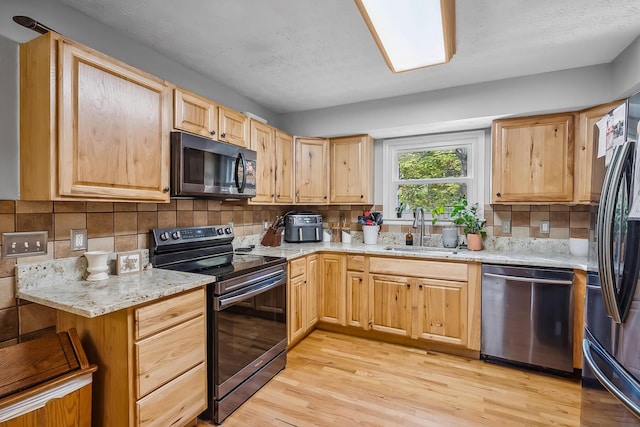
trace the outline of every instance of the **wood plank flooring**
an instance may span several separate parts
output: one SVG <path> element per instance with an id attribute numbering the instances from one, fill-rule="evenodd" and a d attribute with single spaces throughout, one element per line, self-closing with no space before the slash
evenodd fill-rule
<path id="1" fill-rule="evenodd" d="M 354 337 L 326 331 L 316 330 L 288 353 L 287 367 L 225 421 L 223 427 L 246 426 L 386 426 L 580 426 L 580 386 L 578 380 L 571 380 L 454 356 Z M 203 427 L 211 425 L 201 420 L 197 426 Z"/>

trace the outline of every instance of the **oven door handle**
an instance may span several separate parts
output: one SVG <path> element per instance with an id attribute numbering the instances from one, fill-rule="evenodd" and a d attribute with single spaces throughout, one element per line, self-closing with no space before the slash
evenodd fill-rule
<path id="1" fill-rule="evenodd" d="M 250 298 L 274 288 L 285 283 L 286 283 L 286 276 L 282 276 L 254 288 L 253 288 L 247 292 L 244 292 L 240 294 L 229 297 L 222 297 L 216 298 L 215 311 L 220 311 L 240 301 Z"/>

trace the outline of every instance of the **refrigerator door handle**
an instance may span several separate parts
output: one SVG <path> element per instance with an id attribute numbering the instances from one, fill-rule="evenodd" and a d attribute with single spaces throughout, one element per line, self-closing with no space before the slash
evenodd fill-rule
<path id="1" fill-rule="evenodd" d="M 599 206 L 596 231 L 598 244 L 597 250 L 598 254 L 598 265 L 603 298 L 608 316 L 618 323 L 622 323 L 622 317 L 616 299 L 614 264 L 611 242 L 616 204 L 616 197 L 617 191 L 623 178 L 624 165 L 633 144 L 628 141 L 614 149 L 613 159 L 606 173 L 602 190 L 603 197 Z"/>
<path id="2" fill-rule="evenodd" d="M 593 342 L 587 338 L 584 338 L 582 344 L 584 359 L 591 370 L 600 383 L 626 407 L 630 411 L 637 417 L 640 418 L 640 407 L 622 391 L 607 377 L 596 363 L 594 359 L 593 353 L 595 353 L 611 367 L 619 377 L 636 389 L 640 394 L 640 386 L 626 370 L 614 359 L 609 356 L 603 349 L 599 348 L 598 344 Z"/>

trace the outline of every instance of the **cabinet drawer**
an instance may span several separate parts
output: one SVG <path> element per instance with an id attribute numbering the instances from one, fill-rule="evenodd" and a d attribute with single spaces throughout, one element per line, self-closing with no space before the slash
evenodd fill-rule
<path id="1" fill-rule="evenodd" d="M 364 256 L 360 255 L 347 255 L 347 270 L 354 271 L 358 271 L 363 272 L 364 270 Z"/>
<path id="2" fill-rule="evenodd" d="M 134 314 L 135 320 L 135 338 L 139 339 L 190 319 L 204 314 L 204 287 L 198 290 L 174 297 L 149 305 L 136 309 Z"/>
<path id="3" fill-rule="evenodd" d="M 203 315 L 175 327 L 147 338 L 134 344 L 136 362 L 137 398 L 142 397 L 181 374 L 185 371 L 205 360 L 206 325 Z"/>
<path id="4" fill-rule="evenodd" d="M 407 276 L 441 279 L 455 281 L 462 281 L 466 282 L 468 279 L 468 265 L 464 263 L 433 261 L 425 261 L 416 259 L 388 258 L 371 257 L 369 266 L 370 272 Z"/>
<path id="5" fill-rule="evenodd" d="M 206 398 L 207 393 L 206 386 L 207 376 L 205 364 L 202 363 L 139 401 L 136 404 L 137 425 L 148 427 L 157 426 L 161 427 L 177 425 L 183 425 L 192 420 L 207 407 Z"/>
<path id="6" fill-rule="evenodd" d="M 306 258 L 300 258 L 298 259 L 292 260 L 290 263 L 290 277 L 292 278 L 296 277 L 305 273 L 306 269 Z"/>

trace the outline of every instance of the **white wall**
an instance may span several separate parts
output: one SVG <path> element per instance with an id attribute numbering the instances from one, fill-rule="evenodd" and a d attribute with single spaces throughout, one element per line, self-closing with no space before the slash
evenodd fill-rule
<path id="1" fill-rule="evenodd" d="M 459 130 L 486 128 L 494 117 L 537 114 L 548 112 L 569 111 L 614 100 L 612 93 L 612 66 L 607 64 L 489 82 L 409 95 L 283 115 L 283 126 L 294 134 L 314 136 L 333 136 L 358 133 L 368 133 L 377 138 L 394 137 Z"/>
<path id="2" fill-rule="evenodd" d="M 0 159 L 0 199 L 18 199 L 19 191 L 19 140 L 18 136 L 19 130 L 19 72 L 19 59 L 18 46 L 15 42 L 0 36 Z"/>

